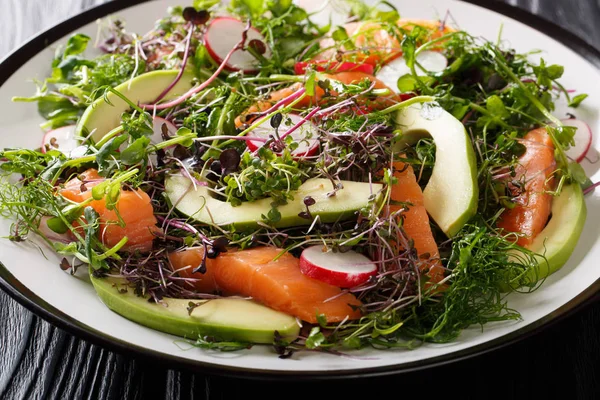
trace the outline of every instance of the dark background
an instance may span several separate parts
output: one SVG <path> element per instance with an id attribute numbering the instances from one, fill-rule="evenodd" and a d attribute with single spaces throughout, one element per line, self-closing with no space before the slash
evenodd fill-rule
<path id="1" fill-rule="evenodd" d="M 370 393 L 362 396 L 400 398 L 410 396 L 449 398 L 457 396 L 463 398 L 600 399 L 600 302 L 598 298 L 573 314 L 539 333 L 520 342 L 488 354 L 423 371 L 388 377 L 312 383 L 288 383 L 220 377 L 169 369 L 160 364 L 117 354 L 74 337 L 32 314 L 0 290 L 0 399 L 173 399 L 198 398 L 221 399 L 244 398 L 333 398 L 337 399 L 358 398 L 359 388 Z M 0 0 L 0 58 L 4 56 L 35 34 L 74 14 L 106 1 L 100 0 Z M 536 14 L 565 28 L 600 50 L 600 0 L 501 0 L 506 3 Z"/>

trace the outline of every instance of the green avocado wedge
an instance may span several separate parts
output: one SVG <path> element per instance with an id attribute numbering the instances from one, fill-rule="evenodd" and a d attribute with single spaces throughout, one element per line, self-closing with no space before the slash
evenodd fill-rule
<path id="1" fill-rule="evenodd" d="M 371 199 L 377 199 L 383 185 L 348 181 L 341 181 L 343 188 L 337 191 L 335 196 L 327 196 L 332 190 L 331 180 L 315 178 L 304 182 L 297 191 L 293 193 L 294 199 L 278 208 L 282 218 L 272 225 L 278 228 L 312 224 L 312 219 L 301 218 L 298 214 L 306 210 L 303 200 L 306 196 L 310 196 L 315 200 L 315 204 L 310 207 L 310 212 L 314 217 L 319 216 L 321 222 L 330 223 L 355 217 L 357 212 L 368 205 Z M 180 212 L 204 224 L 220 226 L 232 226 L 239 229 L 255 228 L 262 219 L 262 215 L 266 215 L 270 210 L 273 199 L 267 198 L 245 203 L 235 207 L 228 202 L 213 197 L 210 190 L 207 186 L 194 186 L 190 179 L 179 174 L 168 176 L 165 180 L 165 191 L 172 205 Z"/>
<path id="2" fill-rule="evenodd" d="M 163 332 L 194 340 L 201 336 L 210 336 L 223 341 L 237 341 L 253 343 L 272 344 L 275 337 L 275 331 L 286 340 L 292 341 L 298 337 L 299 326 L 295 318 L 249 300 L 228 298 L 209 300 L 198 300 L 163 298 L 162 304 L 151 302 L 146 298 L 137 296 L 132 288 L 121 280 L 110 278 L 96 278 L 90 272 L 90 278 L 95 289 L 102 302 L 110 309 L 120 315 L 141 325 Z M 188 313 L 189 302 L 201 304 Z"/>
<path id="3" fill-rule="evenodd" d="M 97 142 L 109 132 L 121 124 L 121 115 L 131 107 L 114 93 L 109 92 L 106 97 L 101 97 L 94 101 L 84 112 L 77 125 L 75 135 L 84 137 L 92 134 L 91 138 Z M 159 94 L 173 82 L 180 70 L 160 70 L 145 73 L 123 83 L 114 88 L 135 104 L 149 103 L 155 100 Z M 193 85 L 194 73 L 186 71 L 175 86 L 168 92 L 164 99 L 168 100 L 176 98 L 188 91 Z"/>
<path id="4" fill-rule="evenodd" d="M 583 193 L 579 184 L 575 183 L 563 187 L 559 196 L 553 199 L 551 218 L 546 226 L 527 248 L 532 251 L 543 256 L 536 256 L 538 267 L 530 273 L 530 282 L 534 283 L 546 277 L 560 269 L 568 260 L 575 248 L 582 233 L 587 215 L 587 209 Z"/>
<path id="5" fill-rule="evenodd" d="M 428 103 L 421 105 L 413 105 L 398 111 L 395 118 L 396 127 L 401 130 L 401 135 L 397 145 L 397 150 L 401 151 L 405 146 L 414 144 L 423 137 L 433 137 L 436 147 L 436 158 L 431 177 L 423 192 L 425 208 L 444 233 L 449 237 L 453 237 L 477 211 L 478 198 L 477 165 L 474 151 L 468 135 L 462 123 L 449 113 L 435 103 Z"/>

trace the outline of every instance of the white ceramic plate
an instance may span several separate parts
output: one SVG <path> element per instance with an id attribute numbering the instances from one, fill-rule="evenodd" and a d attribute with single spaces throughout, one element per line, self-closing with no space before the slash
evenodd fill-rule
<path id="1" fill-rule="evenodd" d="M 175 337 L 148 329 L 127 320 L 112 312 L 102 304 L 85 278 L 76 278 L 62 271 L 58 266 L 60 259 L 49 251 L 44 255 L 32 245 L 14 243 L 0 239 L 0 281 L 4 289 L 28 308 L 59 326 L 85 338 L 117 350 L 160 359 L 180 366 L 195 367 L 231 374 L 252 373 L 280 376 L 290 375 L 320 377 L 380 374 L 421 368 L 466 357 L 505 345 L 535 331 L 581 304 L 597 290 L 600 273 L 597 262 L 600 256 L 599 233 L 600 193 L 587 196 L 589 215 L 581 240 L 567 265 L 547 280 L 540 290 L 528 295 L 510 295 L 509 306 L 521 312 L 523 321 L 491 324 L 466 330 L 455 342 L 442 345 L 427 344 L 415 350 L 389 351 L 365 350 L 355 354 L 356 359 L 316 353 L 299 353 L 291 359 L 279 359 L 269 347 L 255 346 L 252 350 L 230 353 L 222 353 L 181 346 L 181 342 Z M 448 10 L 461 28 L 475 35 L 496 39 L 502 23 L 504 40 L 519 51 L 541 49 L 547 62 L 566 65 L 563 86 L 590 93 L 589 97 L 575 113 L 588 122 L 595 132 L 600 132 L 600 71 L 600 54 L 572 35 L 551 24 L 506 6 L 490 2 L 496 8 L 525 22 L 519 22 L 499 13 L 470 4 L 447 0 L 392 0 L 404 17 L 429 18 L 443 17 Z M 34 90 L 31 79 L 47 77 L 55 43 L 66 42 L 65 36 L 72 32 L 83 32 L 94 38 L 96 34 L 96 19 L 114 13 L 126 21 L 128 29 L 143 33 L 152 27 L 155 20 L 165 15 L 167 6 L 181 4 L 176 0 L 146 2 L 131 6 L 140 1 L 116 1 L 96 8 L 62 23 L 29 42 L 2 62 L 0 68 L 0 148 L 17 146 L 36 147 L 40 145 L 42 134 L 39 127 L 40 119 L 33 104 L 11 102 L 11 96 L 30 96 Z M 584 164 L 593 181 L 600 179 L 596 165 Z M 0 219 L 0 235 L 7 234 L 10 221 Z M 554 39 L 534 29 L 532 25 L 559 40 Z"/>

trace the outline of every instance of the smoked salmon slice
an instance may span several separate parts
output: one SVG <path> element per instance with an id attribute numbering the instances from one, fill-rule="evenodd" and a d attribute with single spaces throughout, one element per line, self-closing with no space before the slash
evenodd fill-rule
<path id="1" fill-rule="evenodd" d="M 354 22 L 344 25 L 345 30 L 353 45 L 351 49 L 341 48 L 341 57 L 343 61 L 358 63 L 365 63 L 375 66 L 384 64 L 402 55 L 401 43 L 402 39 L 399 32 L 395 32 L 379 22 L 370 21 Z M 420 37 L 419 44 L 423 44 L 431 40 L 439 38 L 455 30 L 441 21 L 409 19 L 400 19 L 396 25 L 406 31 L 411 31 L 418 26 L 424 30 L 424 34 Z M 335 46 L 335 41 L 331 38 L 326 38 L 320 41 L 320 47 L 325 50 L 315 57 L 316 60 L 332 60 L 340 57 L 338 50 Z"/>
<path id="2" fill-rule="evenodd" d="M 288 253 L 273 261 L 283 250 L 272 247 L 261 247 L 250 249 L 223 253 L 214 259 L 207 259 L 207 270 L 205 274 L 190 272 L 200 264 L 203 252 L 201 248 L 189 249 L 179 252 L 171 253 L 169 257 L 174 269 L 179 271 L 181 276 L 199 278 L 195 286 L 198 290 L 209 293 L 219 289 L 227 293 L 251 297 L 255 300 L 273 309 L 287 313 L 307 322 L 316 323 L 318 314 L 324 314 L 328 322 L 339 322 L 347 318 L 356 320 L 362 316 L 358 309 L 362 304 L 353 294 L 343 293 L 339 288 L 303 275 L 300 270 L 299 260 Z"/>
<path id="3" fill-rule="evenodd" d="M 390 90 L 390 95 L 378 97 L 377 99 L 369 101 L 369 108 L 374 109 L 378 109 L 395 104 L 398 99 L 397 95 L 386 85 L 381 81 L 372 75 L 358 71 L 345 71 L 333 74 L 320 74 L 318 79 L 323 80 L 329 79 L 340 82 L 346 85 L 358 83 L 366 79 L 372 83 L 374 89 L 386 89 Z M 281 100 L 285 99 L 304 87 L 304 83 L 298 82 L 290 86 L 273 92 L 269 96 L 266 100 L 259 101 L 250 107 L 235 119 L 235 124 L 238 129 L 249 122 L 245 116 L 267 110 Z M 295 104 L 295 108 L 301 109 L 320 104 L 326 92 L 320 87 L 315 84 L 315 92 L 313 96 L 306 96 L 302 100 Z M 329 93 L 334 96 L 338 95 L 333 91 Z M 294 100 L 290 100 L 285 106 L 286 106 Z M 331 99 L 331 96 L 326 97 Z"/>
<path id="4" fill-rule="evenodd" d="M 393 162 L 394 172 L 394 176 L 399 181 L 391 187 L 391 200 L 398 202 L 411 203 L 407 206 L 408 210 L 402 214 L 404 218 L 403 225 L 404 230 L 408 236 L 414 241 L 414 246 L 422 260 L 421 270 L 426 270 L 431 282 L 438 283 L 444 278 L 444 269 L 439 257 L 439 250 L 431 229 L 429 217 L 425 208 L 423 192 L 418 184 L 412 167 L 402 162 Z M 388 212 L 393 212 L 401 209 L 404 206 L 396 205 L 389 205 Z"/>
<path id="5" fill-rule="evenodd" d="M 108 210 L 104 199 L 91 201 L 90 206 L 99 214 L 100 226 L 99 238 L 106 246 L 111 247 L 117 244 L 123 237 L 127 237 L 128 241 L 122 250 L 146 252 L 151 251 L 153 239 L 162 231 L 156 226 L 157 222 L 149 196 L 139 189 L 135 191 L 121 190 L 119 199 L 116 206 L 124 226 L 119 225 L 119 218 L 115 210 Z M 92 188 L 104 180 L 95 169 L 90 169 L 66 183 L 64 188 L 59 191 L 62 196 L 77 203 L 83 202 L 92 196 Z"/>
<path id="6" fill-rule="evenodd" d="M 548 191 L 554 190 L 554 181 L 553 174 L 556 168 L 556 161 L 554 155 L 554 147 L 551 137 L 544 128 L 538 128 L 527 133 L 521 142 L 526 148 L 525 153 L 519 158 L 519 162 L 515 169 L 515 174 L 508 186 L 514 197 L 515 206 L 511 209 L 507 209 L 502 213 L 497 226 L 505 231 L 521 234 L 516 242 L 521 246 L 526 247 L 532 243 L 535 238 L 545 227 L 550 216 L 552 203 L 552 196 Z"/>

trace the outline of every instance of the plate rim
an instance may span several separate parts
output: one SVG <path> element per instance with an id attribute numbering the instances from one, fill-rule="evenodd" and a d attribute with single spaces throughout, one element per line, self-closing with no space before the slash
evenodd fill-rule
<path id="1" fill-rule="evenodd" d="M 276 380 L 320 380 L 370 378 L 413 372 L 444 365 L 471 358 L 503 348 L 535 335 L 593 303 L 594 295 L 600 292 L 600 278 L 594 282 L 567 303 L 536 321 L 505 335 L 481 344 L 447 354 L 403 364 L 346 370 L 310 371 L 283 371 L 227 366 L 175 356 L 133 344 L 99 331 L 79 321 L 51 305 L 34 293 L 17 279 L 0 260 L 0 288 L 13 299 L 33 313 L 58 328 L 64 330 L 70 334 L 106 349 L 131 357 L 162 363 L 171 368 L 189 370 L 228 377 Z M 112 0 L 65 19 L 28 40 L 0 61 L 0 86 L 3 86 L 20 67 L 57 40 L 93 21 L 129 7 L 145 3 L 152 0 Z M 461 1 L 493 11 L 527 25 L 577 52 L 596 68 L 600 70 L 600 51 L 582 38 L 549 20 L 509 4 L 482 0 L 463 0 Z"/>

